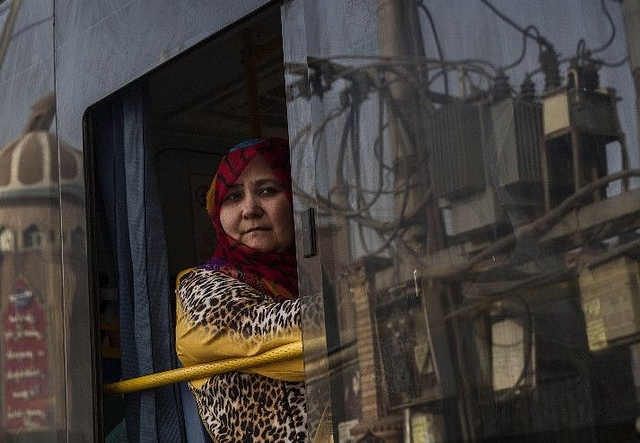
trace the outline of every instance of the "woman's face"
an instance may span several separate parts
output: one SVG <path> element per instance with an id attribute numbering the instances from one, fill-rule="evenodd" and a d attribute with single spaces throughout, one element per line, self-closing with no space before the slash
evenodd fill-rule
<path id="1" fill-rule="evenodd" d="M 247 165 L 240 175 L 235 183 L 230 185 L 227 194 L 223 197 L 219 214 L 222 226 L 226 234 L 245 245 L 264 252 L 271 252 L 280 253 L 288 250 L 294 245 L 294 236 L 293 217 L 290 203 L 285 192 L 285 188 L 281 185 L 273 171 L 262 155 L 256 155 Z"/>

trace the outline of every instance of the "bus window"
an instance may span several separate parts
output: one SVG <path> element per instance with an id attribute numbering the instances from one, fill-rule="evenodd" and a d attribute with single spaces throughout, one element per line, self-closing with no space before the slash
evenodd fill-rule
<path id="1" fill-rule="evenodd" d="M 279 8 L 266 9 L 229 30 L 215 36 L 92 106 L 85 115 L 90 243 L 88 248 L 92 253 L 92 292 L 97 305 L 98 379 L 103 384 L 176 368 L 178 364 L 174 349 L 174 280 L 181 270 L 203 263 L 208 259 L 215 245 L 215 237 L 204 208 L 204 197 L 219 161 L 229 147 L 248 137 L 287 137 L 287 126 Z M 121 396 L 108 394 L 102 397 L 103 434 L 106 441 L 114 441 L 127 435 L 147 436 L 149 440 L 172 441 L 177 434 L 187 441 L 205 441 L 204 434 L 189 394 L 177 383 Z"/>

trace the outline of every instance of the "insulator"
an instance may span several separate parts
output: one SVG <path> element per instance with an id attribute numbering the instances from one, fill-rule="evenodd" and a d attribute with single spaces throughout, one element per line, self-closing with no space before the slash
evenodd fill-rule
<path id="1" fill-rule="evenodd" d="M 546 45 L 540 53 L 539 59 L 545 78 L 545 92 L 560 86 L 561 81 L 559 68 L 558 55 L 550 45 Z"/>
<path id="2" fill-rule="evenodd" d="M 574 64 L 567 70 L 566 86 L 571 89 L 577 89 L 590 92 L 595 91 L 599 86 L 599 77 L 597 65 L 591 62 L 590 64 L 582 66 L 577 66 Z"/>
<path id="3" fill-rule="evenodd" d="M 523 82 L 520 87 L 520 95 L 522 99 L 528 100 L 532 100 L 535 96 L 535 85 L 530 76 L 527 76 Z"/>
<path id="4" fill-rule="evenodd" d="M 598 89 L 599 85 L 599 75 L 597 66 L 593 63 L 590 63 L 583 68 L 582 77 L 582 87 L 588 91 L 592 91 Z"/>
<path id="5" fill-rule="evenodd" d="M 502 100 L 506 98 L 510 97 L 510 87 L 508 82 L 508 78 L 503 71 L 499 71 L 494 79 L 493 98 L 495 102 Z"/>

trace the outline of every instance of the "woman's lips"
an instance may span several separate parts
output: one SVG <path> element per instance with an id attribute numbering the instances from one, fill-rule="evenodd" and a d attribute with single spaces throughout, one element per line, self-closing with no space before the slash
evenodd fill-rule
<path id="1" fill-rule="evenodd" d="M 263 231 L 268 229 L 264 227 L 252 227 L 254 228 L 250 228 L 246 230 L 245 230 L 243 234 L 246 234 L 257 231 Z"/>

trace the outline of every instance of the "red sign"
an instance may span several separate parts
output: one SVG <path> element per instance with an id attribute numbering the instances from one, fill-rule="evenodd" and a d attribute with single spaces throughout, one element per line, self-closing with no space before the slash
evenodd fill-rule
<path id="1" fill-rule="evenodd" d="M 52 426 L 51 402 L 49 390 L 47 326 L 46 314 L 24 280 L 19 280 L 2 317 L 3 333 L 3 391 L 4 398 L 3 409 L 3 429 L 7 431 L 22 431 L 47 430 Z"/>

